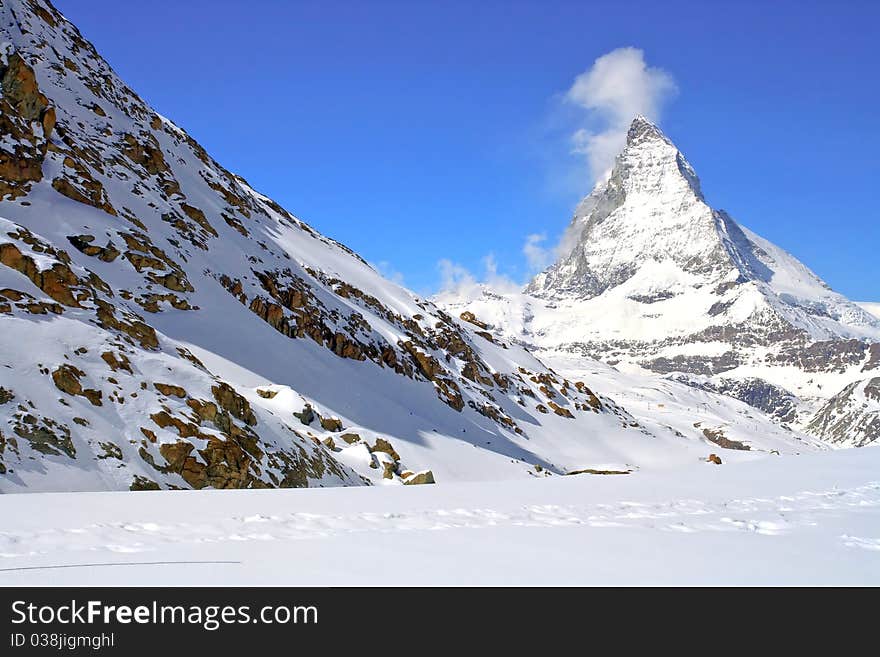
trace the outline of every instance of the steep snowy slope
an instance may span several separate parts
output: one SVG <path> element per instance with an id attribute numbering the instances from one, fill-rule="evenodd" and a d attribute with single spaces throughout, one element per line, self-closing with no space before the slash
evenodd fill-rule
<path id="1" fill-rule="evenodd" d="M 638 116 L 629 129 L 627 144 L 611 172 L 580 205 L 562 243 L 560 260 L 528 283 L 523 294 L 499 294 L 483 289 L 470 289 L 466 295 L 448 294 L 437 299 L 452 312 L 473 311 L 499 334 L 532 347 L 548 363 L 561 353 L 638 367 L 697 387 L 734 396 L 784 421 L 806 424 L 825 399 L 880 366 L 880 320 L 834 291 L 795 258 L 736 223 L 729 215 L 706 204 L 695 171 L 674 145 L 654 124 Z"/>
<path id="2" fill-rule="evenodd" d="M 119 79 L 71 23 L 44 0 L 3 0 L 0 6 L 0 380 L 0 491 L 271 487 L 419 483 L 540 476 L 583 469 L 658 467 L 704 459 L 716 446 L 699 432 L 684 436 L 671 429 L 649 430 L 588 381 L 569 379 L 553 372 L 521 346 L 494 337 L 474 318 L 453 316 L 381 276 L 349 249 L 320 234 L 218 164 L 185 132 L 151 109 Z M 755 453 L 775 449 L 791 454 L 809 447 L 797 433 L 783 432 L 754 439 Z"/>

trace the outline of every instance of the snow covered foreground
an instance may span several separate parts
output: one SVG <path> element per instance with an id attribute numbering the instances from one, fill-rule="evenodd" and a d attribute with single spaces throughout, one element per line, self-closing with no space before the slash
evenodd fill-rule
<path id="1" fill-rule="evenodd" d="M 620 584 L 790 584 L 878 585 L 880 574 L 880 449 L 867 448 L 772 458 L 722 466 L 700 463 L 680 468 L 678 474 L 643 472 L 628 476 L 587 475 L 518 481 L 410 487 L 126 493 L 73 493 L 0 496 L 0 513 L 5 520 L 0 536 L 0 584 L 7 585 L 291 585 Z"/>

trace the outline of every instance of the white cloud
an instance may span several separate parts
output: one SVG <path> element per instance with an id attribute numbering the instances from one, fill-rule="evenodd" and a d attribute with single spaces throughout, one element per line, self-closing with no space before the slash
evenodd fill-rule
<path id="1" fill-rule="evenodd" d="M 498 267 L 494 253 L 490 253 L 481 260 L 484 266 L 484 272 L 483 283 L 496 292 L 503 293 L 518 292 L 523 286 L 507 276 L 497 272 Z"/>
<path id="2" fill-rule="evenodd" d="M 441 279 L 439 294 L 448 294 L 457 298 L 479 296 L 484 288 L 488 288 L 497 293 L 512 293 L 522 290 L 522 284 L 518 283 L 506 275 L 498 273 L 498 267 L 496 259 L 492 252 L 481 258 L 484 270 L 479 278 L 464 266 L 447 259 L 441 259 L 437 264 Z"/>
<path id="3" fill-rule="evenodd" d="M 437 263 L 441 278 L 440 293 L 444 292 L 460 294 L 475 290 L 478 286 L 476 279 L 467 268 L 448 259 L 442 259 Z"/>
<path id="4" fill-rule="evenodd" d="M 438 295 L 447 294 L 456 298 L 462 298 L 480 296 L 484 288 L 500 294 L 521 292 L 525 284 L 499 272 L 498 262 L 494 253 L 490 252 L 480 260 L 484 270 L 477 275 L 464 266 L 449 259 L 441 259 L 437 265 L 441 280 Z M 556 249 L 544 245 L 547 240 L 547 234 L 528 234 L 522 248 L 522 253 L 526 260 L 527 266 L 526 274 L 528 278 L 552 264 L 557 256 Z"/>
<path id="5" fill-rule="evenodd" d="M 571 150 L 586 157 L 594 181 L 603 178 L 613 166 L 614 159 L 624 146 L 628 127 L 634 117 L 640 114 L 653 121 L 657 121 L 664 103 L 678 91 L 671 75 L 662 69 L 648 66 L 643 51 L 634 47 L 617 48 L 597 58 L 591 68 L 579 75 L 564 96 L 567 102 L 585 111 L 580 117 L 580 125 L 571 136 Z"/>
<path id="6" fill-rule="evenodd" d="M 541 245 L 548 239 L 546 233 L 528 235 L 522 250 L 527 262 L 528 268 L 530 273 L 536 273 L 543 270 L 551 264 L 554 260 L 554 250 Z"/>

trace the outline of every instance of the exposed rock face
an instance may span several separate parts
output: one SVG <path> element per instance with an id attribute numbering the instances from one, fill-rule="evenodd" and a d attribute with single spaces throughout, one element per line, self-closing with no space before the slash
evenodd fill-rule
<path id="1" fill-rule="evenodd" d="M 808 424 L 811 432 L 836 445 L 860 447 L 871 444 L 880 439 L 880 376 L 851 383 L 822 406 Z"/>
<path id="2" fill-rule="evenodd" d="M 84 373 L 76 368 L 69 365 L 64 365 L 56 369 L 52 374 L 52 378 L 55 385 L 61 391 L 73 396 L 82 396 L 88 399 L 94 406 L 102 406 L 102 392 L 92 389 L 84 389 L 80 381 Z"/>
<path id="3" fill-rule="evenodd" d="M 404 485 L 417 485 L 432 484 L 436 483 L 432 471 L 428 471 L 420 472 L 412 475 L 404 480 Z"/>
<path id="4" fill-rule="evenodd" d="M 742 442 L 729 439 L 721 428 L 700 427 L 700 423 L 696 423 L 694 427 L 701 428 L 704 437 L 710 442 L 722 448 L 728 449 L 748 451 L 752 448 Z"/>
<path id="5" fill-rule="evenodd" d="M 721 378 L 704 381 L 698 381 L 683 375 L 677 375 L 674 379 L 691 386 L 701 389 L 728 395 L 746 403 L 777 419 L 782 422 L 792 422 L 796 420 L 799 401 L 796 396 L 778 386 L 772 385 L 761 379 L 756 378 L 734 379 Z"/>
<path id="6" fill-rule="evenodd" d="M 389 442 L 385 439 L 379 438 L 371 449 L 374 452 L 382 452 L 386 453 L 396 461 L 399 461 L 401 457 Z"/>
<path id="7" fill-rule="evenodd" d="M 33 70 L 24 59 L 7 44 L 0 44 L 0 89 L 2 93 L 0 100 L 0 133 L 5 137 L 0 144 L 0 197 L 16 198 L 27 193 L 31 183 L 42 180 L 42 165 L 56 121 L 56 114 L 45 95 L 40 92 Z"/>

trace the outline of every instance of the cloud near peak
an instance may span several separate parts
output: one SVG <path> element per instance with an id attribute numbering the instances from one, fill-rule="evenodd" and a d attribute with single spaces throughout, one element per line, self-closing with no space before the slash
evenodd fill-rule
<path id="1" fill-rule="evenodd" d="M 581 125 L 571 135 L 572 152 L 585 156 L 594 182 L 604 178 L 612 167 L 614 159 L 624 146 L 628 127 L 634 117 L 640 114 L 653 121 L 658 121 L 664 103 L 677 93 L 677 85 L 669 72 L 647 65 L 644 52 L 639 48 L 625 47 L 613 50 L 597 58 L 589 69 L 578 75 L 564 97 L 566 102 L 584 111 L 580 117 Z"/>
<path id="2" fill-rule="evenodd" d="M 577 76 L 571 86 L 562 96 L 563 103 L 575 110 L 573 124 L 566 118 L 564 128 L 570 152 L 583 157 L 589 168 L 593 184 L 607 176 L 613 166 L 615 157 L 622 151 L 630 123 L 639 114 L 655 122 L 659 120 L 664 104 L 677 93 L 677 86 L 672 76 L 660 68 L 647 66 L 643 50 L 624 46 L 597 57 L 590 68 Z M 487 288 L 500 293 L 521 291 L 523 284 L 499 272 L 494 254 L 490 253 L 482 259 L 482 271 L 472 270 L 449 259 L 439 260 L 440 288 L 438 296 L 447 294 L 460 298 L 478 296 Z M 543 226 L 527 235 L 521 249 L 521 255 L 525 260 L 525 268 L 514 268 L 529 277 L 545 269 L 560 257 L 570 252 L 577 239 L 577 226 L 570 225 L 557 243 L 549 240 Z M 582 165 L 578 166 L 579 187 L 584 183 Z"/>

